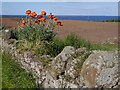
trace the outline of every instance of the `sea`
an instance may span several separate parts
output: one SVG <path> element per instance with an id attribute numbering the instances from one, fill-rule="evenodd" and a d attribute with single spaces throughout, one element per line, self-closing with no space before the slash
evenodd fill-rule
<path id="1" fill-rule="evenodd" d="M 74 16 L 70 15 L 72 16 L 68 15 L 58 15 L 57 18 L 58 16 L 59 20 L 75 20 L 88 21 L 100 21 L 113 20 L 120 20 L 120 16 Z M 5 17 L 10 18 L 14 18 L 12 17 L 19 18 L 24 18 L 27 16 L 25 15 L 1 15 L 0 17 L 5 18 Z"/>

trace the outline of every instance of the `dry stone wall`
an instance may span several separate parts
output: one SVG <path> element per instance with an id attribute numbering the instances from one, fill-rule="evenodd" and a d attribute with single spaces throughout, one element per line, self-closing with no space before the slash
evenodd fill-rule
<path id="1" fill-rule="evenodd" d="M 41 56 L 32 55 L 32 53 L 30 52 L 23 52 L 23 53 L 17 50 L 15 46 L 2 39 L 1 40 L 2 48 L 2 52 L 5 50 L 9 51 L 9 52 L 13 58 L 17 58 L 17 61 L 21 66 L 23 68 L 27 71 L 32 72 L 35 78 L 36 78 L 36 82 L 38 85 L 42 85 L 45 88 L 119 88 L 120 83 L 119 80 L 119 74 L 118 65 L 120 65 L 118 62 L 118 52 L 116 51 L 95 51 L 89 52 L 85 49 L 87 48 L 80 48 L 76 50 L 75 48 L 70 46 L 66 46 L 60 54 L 54 58 L 51 57 L 47 55 Z M 50 61 L 47 66 L 43 64 L 40 59 L 42 59 L 42 58 L 50 60 Z M 83 59 L 86 59 L 85 62 L 83 62 Z M 87 54 L 88 58 L 85 58 Z"/>

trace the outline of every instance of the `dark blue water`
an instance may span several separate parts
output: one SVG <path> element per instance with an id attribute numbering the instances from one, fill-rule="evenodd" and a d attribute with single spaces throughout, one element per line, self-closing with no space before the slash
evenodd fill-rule
<path id="1" fill-rule="evenodd" d="M 120 17 L 116 16 L 59 16 L 58 15 L 59 19 L 64 20 L 77 20 L 90 21 L 98 21 L 111 20 L 119 20 L 120 18 Z"/>
<path id="2" fill-rule="evenodd" d="M 98 21 L 111 20 L 120 20 L 120 16 L 56 16 L 61 20 L 76 20 L 89 21 Z M 0 17 L 4 17 L 2 18 L 6 17 L 10 18 L 13 17 L 20 18 L 24 18 L 27 16 L 23 15 L 4 15 L 0 16 Z"/>

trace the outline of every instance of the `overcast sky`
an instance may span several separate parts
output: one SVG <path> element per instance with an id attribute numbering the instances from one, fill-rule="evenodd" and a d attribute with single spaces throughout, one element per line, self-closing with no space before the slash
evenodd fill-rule
<path id="1" fill-rule="evenodd" d="M 37 11 L 35 12 L 40 13 L 41 10 L 45 10 L 48 13 L 52 12 L 53 13 L 56 15 L 95 15 L 112 16 L 117 16 L 118 14 L 118 3 L 116 2 L 5 2 L 5 1 L 9 1 L 10 0 L 4 0 L 4 1 L 2 4 L 2 14 L 5 15 L 24 15 L 26 10 L 29 9 L 33 11 Z M 106 1 L 119 1 L 117 0 L 103 0 Z M 84 1 L 82 0 L 75 0 L 78 1 Z M 51 0 L 45 0 L 43 1 L 49 1 Z M 62 1 L 68 1 L 66 0 L 61 0 Z M 52 0 L 50 1 L 55 1 L 56 1 L 56 0 Z M 97 0 L 95 1 L 99 1 L 101 0 Z M 61 1 L 59 0 L 57 0 L 57 1 Z M 11 1 L 15 1 L 13 0 L 12 0 Z"/>

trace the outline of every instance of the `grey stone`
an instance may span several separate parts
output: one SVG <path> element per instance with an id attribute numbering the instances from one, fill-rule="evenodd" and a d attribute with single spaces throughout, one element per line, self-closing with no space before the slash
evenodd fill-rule
<path id="1" fill-rule="evenodd" d="M 117 57 L 118 55 L 117 51 L 94 51 L 94 53 L 89 56 L 84 63 L 81 71 L 81 76 L 80 78 L 84 85 L 89 88 L 94 88 L 96 86 L 98 87 L 111 88 L 117 85 L 115 84 L 119 82 L 118 79 L 118 61 Z"/>

